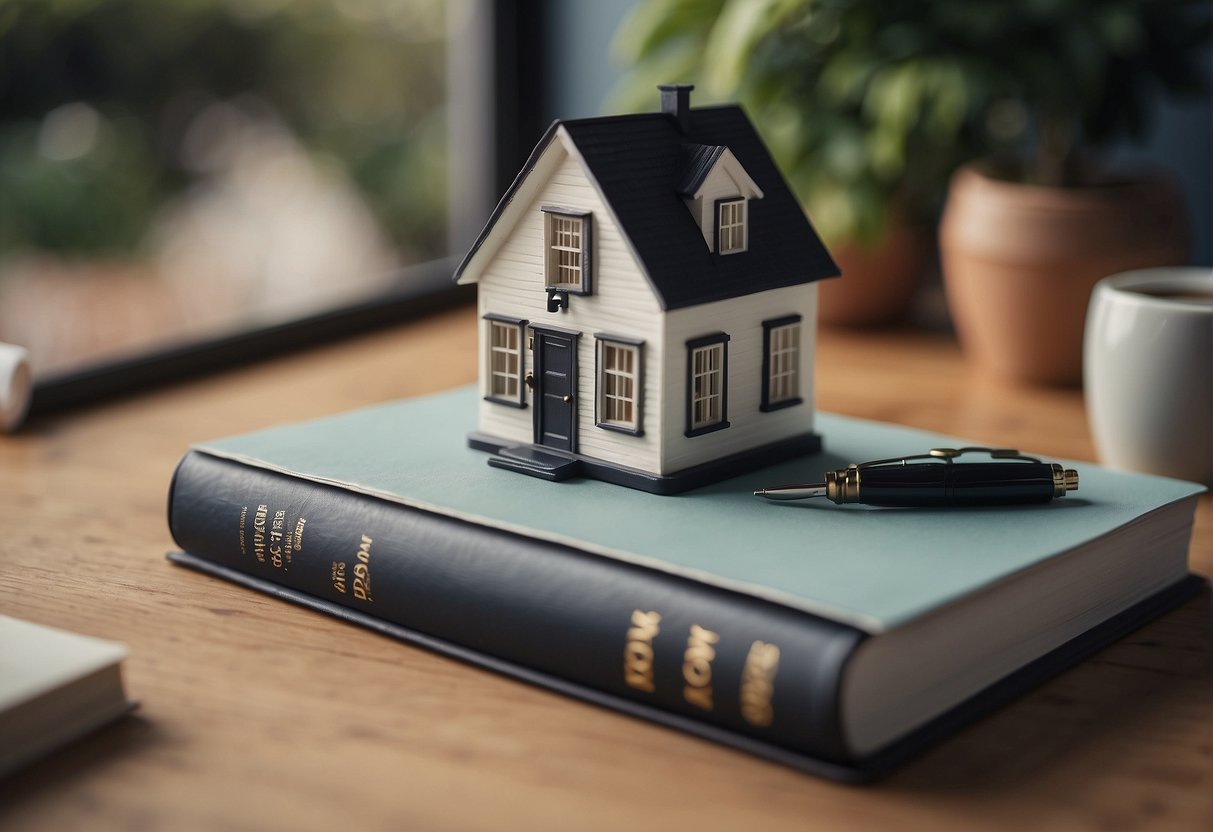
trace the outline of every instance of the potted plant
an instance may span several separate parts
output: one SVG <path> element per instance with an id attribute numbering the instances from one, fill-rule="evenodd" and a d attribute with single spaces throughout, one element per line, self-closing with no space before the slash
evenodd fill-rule
<path id="1" fill-rule="evenodd" d="M 1077 149 L 1142 131 L 1152 85 L 1176 92 L 1199 86 L 1198 47 L 1208 41 L 1208 10 L 1193 0 L 1065 0 L 1025 3 L 925 0 L 911 3 L 882 0 L 652 0 L 637 6 L 616 35 L 616 51 L 632 66 L 617 92 L 621 104 L 647 105 L 653 83 L 692 79 L 709 100 L 739 100 L 751 112 L 782 167 L 842 266 L 845 278 L 822 285 L 823 321 L 866 323 L 895 317 L 914 287 L 914 277 L 898 279 L 898 265 L 915 277 L 929 249 L 923 237 L 944 201 L 949 177 L 958 165 L 976 158 L 1009 154 L 1035 142 L 1031 163 L 982 162 L 957 174 L 941 241 L 950 305 L 965 347 L 982 358 L 1014 356 L 1013 348 L 985 343 L 1001 331 L 1067 356 L 1041 377 L 1073 381 L 1085 299 L 1095 278 L 1109 270 L 1184 259 L 1186 245 L 1177 189 L 1160 179 L 1127 188 L 1126 176 L 1097 170 Z M 1040 279 L 1064 296 L 1022 303 L 1026 288 L 1018 283 L 988 296 L 983 289 L 969 289 L 970 266 L 988 258 L 997 240 L 1016 255 L 1005 269 L 1013 278 L 1031 269 L 1018 259 L 1036 251 L 1047 256 L 1058 239 L 1080 240 L 1086 234 L 1091 246 L 1062 257 L 1067 280 Z M 1104 218 L 1077 219 L 1051 243 L 1031 236 L 1010 241 L 1007 232 L 1048 190 L 1103 205 L 1118 190 L 1125 194 L 1115 202 L 1136 206 Z M 1004 182 L 1025 182 L 1028 204 L 1005 216 L 972 206 Z M 1153 243 L 1113 230 L 1127 223 L 1136 232 L 1155 225 L 1165 232 Z M 996 366 L 1005 376 L 1030 377 L 1018 362 Z M 1103 255 L 1123 248 L 1127 257 L 1091 258 L 1091 247 Z M 1056 215 L 1043 215 L 1044 230 L 1061 228 Z"/>
<path id="2" fill-rule="evenodd" d="M 968 127 L 972 80 L 942 46 L 953 28 L 943 4 L 891 4 L 881 0 L 755 0 L 743 3 L 714 0 L 655 0 L 637 5 L 615 36 L 615 49 L 630 68 L 615 94 L 619 108 L 648 106 L 653 84 L 673 80 L 694 81 L 699 101 L 740 101 L 754 118 L 780 166 L 841 266 L 844 279 L 821 284 L 820 317 L 824 323 L 873 324 L 893 321 L 905 312 L 932 254 L 934 225 L 952 169 L 978 152 Z"/>
<path id="3" fill-rule="evenodd" d="M 1148 119 L 1150 99 L 1159 90 L 1182 92 L 1201 88 L 1198 50 L 1209 40 L 1208 8 L 1185 0 L 1127 0 L 1099 3 L 1073 1 L 989 6 L 962 48 L 972 73 L 987 79 L 986 134 L 992 153 L 961 168 L 954 176 L 940 230 L 940 246 L 948 304 L 963 346 L 980 365 L 1005 379 L 1072 385 L 1080 382 L 1083 325 L 1091 289 L 1100 278 L 1129 268 L 1186 263 L 1190 242 L 1183 195 L 1177 183 L 1157 170 L 1110 169 L 1093 159 L 1090 151 L 1122 136 L 1140 136 Z"/>

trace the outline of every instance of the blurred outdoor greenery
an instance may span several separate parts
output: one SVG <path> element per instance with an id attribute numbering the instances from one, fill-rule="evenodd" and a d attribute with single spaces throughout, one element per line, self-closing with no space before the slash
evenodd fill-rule
<path id="1" fill-rule="evenodd" d="M 188 151 L 192 127 L 209 106 L 230 101 L 285 125 L 318 169 L 336 170 L 353 183 L 402 257 L 412 260 L 440 255 L 445 243 L 446 208 L 445 61 L 445 7 L 437 0 L 0 0 L 0 256 L 31 249 L 72 256 L 137 254 L 155 214 L 166 201 L 188 190 L 201 174 Z"/>
<path id="2" fill-rule="evenodd" d="M 1123 136 L 1140 137 L 1148 126 L 1152 101 L 1162 94 L 1200 91 L 1206 74 L 1199 62 L 1210 37 L 1209 4 L 1200 0 L 710 0 L 648 0 L 637 5 L 616 34 L 613 48 L 629 72 L 616 91 L 616 105 L 628 109 L 649 109 L 655 82 L 696 83 L 696 103 L 739 101 L 747 108 L 815 223 L 829 240 L 878 241 L 892 213 L 911 223 L 930 223 L 941 205 L 950 173 L 964 161 L 990 155 L 1008 155 L 1020 160 L 1010 175 L 1040 184 L 1077 185 L 1083 148 L 1101 147 Z"/>

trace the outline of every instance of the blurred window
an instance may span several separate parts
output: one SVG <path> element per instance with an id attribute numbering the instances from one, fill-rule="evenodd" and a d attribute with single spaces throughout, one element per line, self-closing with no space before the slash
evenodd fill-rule
<path id="1" fill-rule="evenodd" d="M 448 74 L 452 10 L 469 6 L 434 0 L 214 0 L 79 0 L 69 3 L 9 0 L 0 7 L 0 340 L 30 348 L 36 375 L 310 315 L 372 298 L 395 287 L 400 267 L 428 261 L 448 253 Z"/>

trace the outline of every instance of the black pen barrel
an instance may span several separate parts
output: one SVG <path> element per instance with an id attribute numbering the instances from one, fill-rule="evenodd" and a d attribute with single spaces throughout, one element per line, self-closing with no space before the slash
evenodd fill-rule
<path id="1" fill-rule="evenodd" d="M 1054 470 L 1052 464 L 1028 462 L 955 464 L 931 463 L 884 466 L 861 469 L 859 483 L 859 502 L 875 506 L 927 507 L 932 506 L 1002 505 L 1049 502 L 1055 495 Z"/>

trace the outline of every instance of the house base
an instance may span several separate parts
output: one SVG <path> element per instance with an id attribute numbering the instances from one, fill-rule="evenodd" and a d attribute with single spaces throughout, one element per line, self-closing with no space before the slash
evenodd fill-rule
<path id="1" fill-rule="evenodd" d="M 475 431 L 467 436 L 470 448 L 492 453 L 488 460 L 489 466 L 513 471 L 557 483 L 577 476 L 587 477 L 660 495 L 677 494 L 785 461 L 789 458 L 819 452 L 822 447 L 821 435 L 814 433 L 806 433 L 665 475 L 661 475 L 608 462 L 604 460 L 530 444 L 519 444 Z"/>

